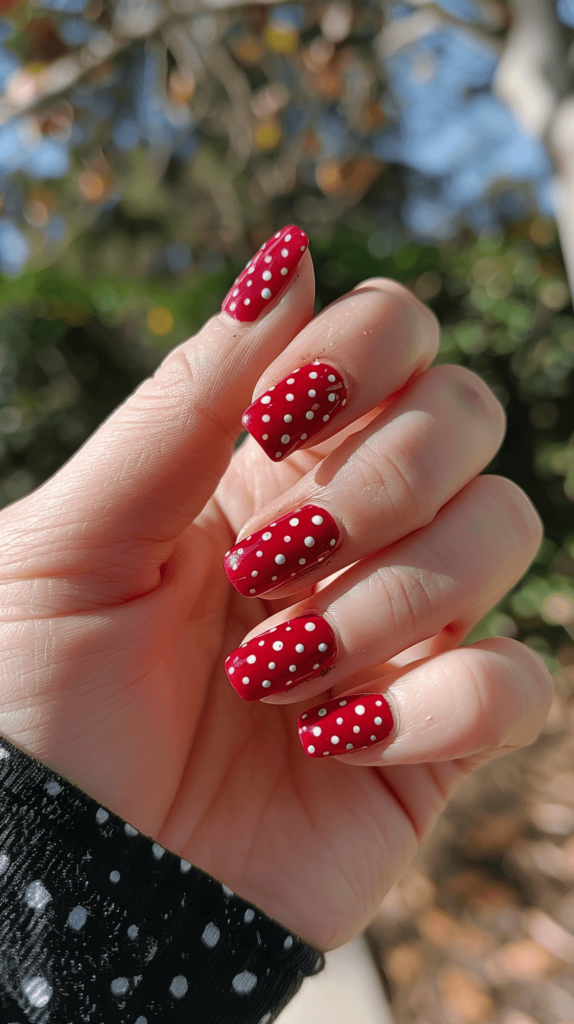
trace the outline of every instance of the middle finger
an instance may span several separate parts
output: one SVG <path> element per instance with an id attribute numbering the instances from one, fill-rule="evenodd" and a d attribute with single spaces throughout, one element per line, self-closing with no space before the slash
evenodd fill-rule
<path id="1" fill-rule="evenodd" d="M 486 385 L 471 372 L 456 366 L 439 366 L 423 372 L 389 408 L 362 430 L 349 437 L 293 487 L 263 509 L 246 524 L 237 541 L 224 558 L 224 566 L 231 583 L 244 596 L 288 597 L 430 523 L 440 508 L 489 463 L 502 440 L 504 429 L 504 411 Z"/>

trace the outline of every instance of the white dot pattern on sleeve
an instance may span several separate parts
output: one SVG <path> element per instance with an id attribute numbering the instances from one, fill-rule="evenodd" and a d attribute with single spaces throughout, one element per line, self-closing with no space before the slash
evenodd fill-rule
<path id="1" fill-rule="evenodd" d="M 321 955 L 236 895 L 232 889 L 202 872 L 96 802 L 64 778 L 54 779 L 53 772 L 8 742 L 0 759 L 0 813 L 3 826 L 0 850 L 0 1002 L 11 1024 L 160 1024 L 179 1024 L 192 1019 L 199 1024 L 220 1024 L 223 1019 L 239 1023 L 270 1021 L 306 975 L 317 973 L 323 962 Z"/>

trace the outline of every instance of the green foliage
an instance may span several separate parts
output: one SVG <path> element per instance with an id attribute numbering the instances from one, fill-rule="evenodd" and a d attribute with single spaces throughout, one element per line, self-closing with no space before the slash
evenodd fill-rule
<path id="1" fill-rule="evenodd" d="M 531 571 L 472 634 L 472 639 L 494 635 L 520 636 L 543 653 L 554 668 L 568 646 L 565 630 L 574 634 L 574 405 L 571 398 L 574 368 L 574 320 L 553 225 L 541 219 L 515 226 L 506 234 L 464 238 L 438 247 L 420 245 L 373 228 L 372 222 L 352 212 L 334 228 L 312 231 L 311 244 L 317 275 L 318 309 L 367 277 L 383 275 L 402 281 L 433 307 L 444 328 L 439 361 L 468 365 L 485 379 L 507 409 L 509 433 L 489 471 L 513 478 L 532 497 L 544 520 L 546 537 Z M 1 503 L 5 504 L 28 492 L 57 468 L 171 348 L 217 311 L 223 295 L 248 256 L 249 248 L 236 254 L 236 265 L 198 247 L 189 269 L 173 272 L 160 259 L 164 236 L 156 221 L 115 223 L 85 234 L 51 268 L 31 270 L 16 279 L 0 282 L 2 401 L 0 408 Z"/>

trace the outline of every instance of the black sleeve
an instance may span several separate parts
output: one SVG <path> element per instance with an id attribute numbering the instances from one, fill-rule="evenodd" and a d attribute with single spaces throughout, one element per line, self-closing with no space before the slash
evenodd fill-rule
<path id="1" fill-rule="evenodd" d="M 2 738 L 0 745 L 0 1024 L 236 1024 L 269 1024 L 297 991 L 305 977 L 320 971 L 324 956 L 222 884 L 142 834 L 68 781 Z"/>

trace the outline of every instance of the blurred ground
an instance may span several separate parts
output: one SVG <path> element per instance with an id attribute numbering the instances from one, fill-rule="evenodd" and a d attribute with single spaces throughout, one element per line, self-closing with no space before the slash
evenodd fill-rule
<path id="1" fill-rule="evenodd" d="M 369 933 L 376 960 L 384 976 L 397 1024 L 488 1024 L 557 1024 L 574 1020 L 574 671 L 574 664 L 556 673 L 557 695 L 541 738 L 528 749 L 500 758 L 465 781 L 412 867 L 388 895 Z"/>

